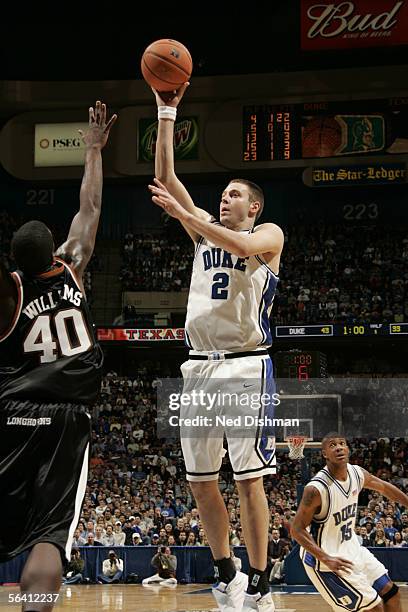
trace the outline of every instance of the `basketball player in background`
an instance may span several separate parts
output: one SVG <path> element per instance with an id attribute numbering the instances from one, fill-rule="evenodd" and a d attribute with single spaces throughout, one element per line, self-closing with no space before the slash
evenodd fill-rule
<path id="1" fill-rule="evenodd" d="M 215 221 L 210 214 L 196 206 L 184 186 L 176 176 L 174 168 L 173 143 L 176 108 L 186 89 L 186 83 L 166 102 L 155 92 L 158 109 L 159 123 L 155 162 L 156 184 L 150 186 L 153 202 L 180 221 L 194 242 L 195 252 L 186 319 L 186 340 L 190 350 L 189 360 L 181 366 L 186 388 L 197 380 L 206 393 L 217 393 L 220 379 L 234 379 L 237 388 L 228 389 L 228 380 L 223 381 L 223 390 L 248 394 L 247 385 L 252 393 L 265 392 L 270 396 L 274 393 L 273 366 L 267 350 L 272 342 L 269 318 L 278 278 L 279 264 L 284 238 L 282 230 L 271 222 L 254 227 L 263 209 L 263 192 L 255 183 L 241 179 L 232 179 L 221 194 L 220 223 Z M 218 486 L 218 476 L 224 454 L 223 436 L 212 437 L 209 428 L 200 431 L 199 438 L 192 431 L 180 434 L 187 475 L 213 555 L 217 582 L 212 591 L 222 611 L 256 610 L 272 612 L 274 608 L 266 573 L 269 517 L 268 505 L 263 486 L 263 475 L 275 473 L 275 455 L 274 440 L 255 426 L 239 438 L 226 428 L 228 451 L 239 493 L 242 525 L 250 563 L 249 577 L 236 570 L 230 554 L 228 535 L 229 525 L 228 514 Z M 180 416 L 194 417 L 196 408 L 191 404 Z M 234 415 L 239 414 L 239 406 L 234 406 Z"/>
<path id="2" fill-rule="evenodd" d="M 89 128 L 81 134 L 85 147 L 85 169 L 80 192 L 80 209 L 73 219 L 66 242 L 55 253 L 53 237 L 47 226 L 40 221 L 29 221 L 16 231 L 12 240 L 12 251 L 19 271 L 10 274 L 0 263 L 0 491 L 2 514 L 0 533 L 0 561 L 6 561 L 27 550 L 31 550 L 22 573 L 20 587 L 27 596 L 22 609 L 26 611 L 47 611 L 53 608 L 50 597 L 32 598 L 31 593 L 58 593 L 61 582 L 62 562 L 70 559 L 72 537 L 79 518 L 87 481 L 90 437 L 90 418 L 86 405 L 94 401 L 100 386 L 103 354 L 95 339 L 82 279 L 84 271 L 92 255 L 101 211 L 103 176 L 101 151 L 106 143 L 116 115 L 106 122 L 106 106 L 98 101 L 95 108 L 89 108 Z"/>
<path id="3" fill-rule="evenodd" d="M 371 610 L 377 612 L 402 612 L 398 587 L 390 580 L 386 568 L 364 547 L 360 545 L 354 529 L 358 507 L 358 495 L 363 488 L 374 490 L 408 508 L 408 496 L 393 485 L 374 476 L 358 465 L 349 464 L 349 450 L 346 439 L 337 432 L 326 434 L 322 442 L 322 454 L 326 461 L 326 466 L 306 485 L 301 502 L 291 527 L 291 535 L 300 545 L 300 555 L 306 571 L 313 584 L 333 610 L 356 612 L 360 610 Z"/>

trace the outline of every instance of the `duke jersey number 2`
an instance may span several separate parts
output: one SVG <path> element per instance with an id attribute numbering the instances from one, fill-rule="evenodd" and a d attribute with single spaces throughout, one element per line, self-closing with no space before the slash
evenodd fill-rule
<path id="1" fill-rule="evenodd" d="M 269 347 L 272 343 L 272 339 L 269 319 L 277 284 L 279 279 L 259 256 L 240 258 L 218 247 L 201 237 L 196 246 L 187 310 L 186 325 L 186 341 L 189 347 L 198 351 L 224 350 L 229 351 L 255 350 L 260 347 Z M 249 229 L 242 233 L 250 233 Z"/>

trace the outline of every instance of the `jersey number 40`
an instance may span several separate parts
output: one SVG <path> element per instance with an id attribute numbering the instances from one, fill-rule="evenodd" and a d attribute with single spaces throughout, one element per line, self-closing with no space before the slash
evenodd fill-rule
<path id="1" fill-rule="evenodd" d="M 92 346 L 92 340 L 88 332 L 86 324 L 82 312 L 74 307 L 66 310 L 61 310 L 53 315 L 47 314 L 38 316 L 29 331 L 23 344 L 24 353 L 39 353 L 40 363 L 47 363 L 55 361 L 61 356 L 68 357 L 85 352 Z M 52 336 L 51 321 L 56 332 L 56 337 Z"/>

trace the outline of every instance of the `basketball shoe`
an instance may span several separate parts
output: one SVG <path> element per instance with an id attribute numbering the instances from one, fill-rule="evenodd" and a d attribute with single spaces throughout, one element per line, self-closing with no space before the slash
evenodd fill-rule
<path id="1" fill-rule="evenodd" d="M 251 595 L 245 592 L 245 597 L 242 612 L 251 612 L 255 611 L 260 612 L 275 612 L 275 606 L 270 592 L 262 596 L 258 593 Z"/>
<path id="2" fill-rule="evenodd" d="M 232 581 L 227 584 L 223 582 L 216 583 L 212 589 L 212 593 L 218 604 L 220 612 L 241 612 L 248 583 L 248 576 L 241 572 L 237 571 L 236 575 Z"/>

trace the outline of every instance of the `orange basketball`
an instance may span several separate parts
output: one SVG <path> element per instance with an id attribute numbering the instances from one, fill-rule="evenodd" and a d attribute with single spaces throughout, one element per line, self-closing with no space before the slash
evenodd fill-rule
<path id="1" fill-rule="evenodd" d="M 171 39 L 162 39 L 154 42 L 149 45 L 144 52 L 141 61 L 141 69 L 143 76 L 147 83 L 159 92 L 168 92 L 177 89 L 190 78 L 192 71 L 192 58 L 187 48 L 181 43 Z"/>

